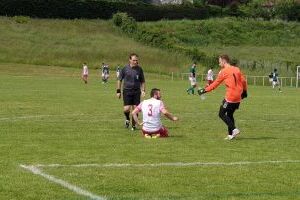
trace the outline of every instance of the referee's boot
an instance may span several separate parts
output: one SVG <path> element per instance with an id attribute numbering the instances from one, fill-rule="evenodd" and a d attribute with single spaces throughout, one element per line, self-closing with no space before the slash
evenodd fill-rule
<path id="1" fill-rule="evenodd" d="M 125 120 L 125 128 L 129 128 L 130 122 L 129 120 Z"/>
<path id="2" fill-rule="evenodd" d="M 131 130 L 134 131 L 136 130 L 136 125 L 132 125 L 132 126 Z"/>

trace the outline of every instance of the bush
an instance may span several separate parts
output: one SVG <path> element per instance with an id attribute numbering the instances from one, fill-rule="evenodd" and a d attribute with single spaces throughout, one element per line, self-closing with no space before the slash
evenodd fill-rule
<path id="1" fill-rule="evenodd" d="M 169 5 L 157 6 L 150 4 L 146 4 L 142 2 L 136 1 L 129 2 L 119 1 L 95 0 L 19 0 L 0 0 L 0 15 L 9 16 L 23 15 L 32 17 L 47 18 L 64 18 L 68 19 L 81 18 L 94 19 L 92 18 L 110 19 L 116 12 L 126 12 L 136 20 L 139 21 L 154 21 L 162 19 L 181 19 L 185 18 L 192 19 L 203 19 L 209 16 L 206 8 L 197 8 L 191 5 L 187 5 L 183 6 L 179 5 Z"/>
<path id="2" fill-rule="evenodd" d="M 127 13 L 121 13 L 117 12 L 119 13 L 114 14 L 112 18 L 112 21 L 115 26 L 120 27 L 122 26 L 123 18 L 127 17 L 128 16 Z"/>
<path id="3" fill-rule="evenodd" d="M 16 23 L 25 24 L 29 22 L 30 21 L 30 17 L 26 16 L 14 16 L 13 18 Z"/>
<path id="4" fill-rule="evenodd" d="M 127 13 L 117 13 L 113 16 L 112 20 L 114 24 L 115 25 L 121 28 L 123 32 L 127 33 L 131 33 L 129 34 L 136 32 L 137 28 L 137 24 L 134 18 L 130 17 Z"/>
<path id="5" fill-rule="evenodd" d="M 277 18 L 283 19 L 286 20 L 300 20 L 300 3 L 297 2 L 293 0 L 285 0 L 287 1 L 282 1 L 277 4 L 275 8 L 276 12 L 275 14 Z"/>

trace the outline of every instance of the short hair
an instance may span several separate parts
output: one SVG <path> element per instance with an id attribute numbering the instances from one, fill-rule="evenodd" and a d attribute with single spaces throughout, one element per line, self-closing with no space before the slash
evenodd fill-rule
<path id="1" fill-rule="evenodd" d="M 230 63 L 230 59 L 228 55 L 224 54 L 223 54 L 218 57 L 224 60 L 228 63 Z"/>
<path id="2" fill-rule="evenodd" d="M 130 61 L 131 60 L 133 56 L 139 57 L 138 56 L 136 53 L 131 53 L 129 56 Z"/>
<path id="3" fill-rule="evenodd" d="M 150 97 L 154 97 L 155 93 L 156 95 L 158 91 L 159 91 L 161 90 L 157 88 L 153 88 L 150 93 Z"/>

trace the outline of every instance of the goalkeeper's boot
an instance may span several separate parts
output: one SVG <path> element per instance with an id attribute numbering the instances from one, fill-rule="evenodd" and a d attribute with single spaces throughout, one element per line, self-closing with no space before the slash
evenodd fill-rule
<path id="1" fill-rule="evenodd" d="M 232 135 L 234 139 L 236 137 L 240 134 L 240 130 L 236 128 L 232 131 Z"/>
<path id="2" fill-rule="evenodd" d="M 233 135 L 226 135 L 228 136 L 223 139 L 225 140 L 232 140 L 234 138 Z"/>
<path id="3" fill-rule="evenodd" d="M 130 122 L 131 121 L 127 120 L 125 122 L 125 128 L 129 128 Z"/>

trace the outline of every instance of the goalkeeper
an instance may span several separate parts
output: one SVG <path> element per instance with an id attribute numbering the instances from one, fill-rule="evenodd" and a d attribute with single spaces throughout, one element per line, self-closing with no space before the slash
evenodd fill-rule
<path id="1" fill-rule="evenodd" d="M 230 60 L 228 55 L 220 55 L 219 58 L 219 65 L 221 68 L 216 80 L 210 85 L 205 88 L 199 88 L 198 93 L 200 95 L 213 90 L 219 86 L 223 81 L 226 86 L 226 94 L 219 111 L 219 116 L 224 122 L 228 128 L 228 136 L 224 139 L 231 140 L 237 136 L 241 132 L 235 125 L 235 121 L 233 115 L 236 109 L 238 109 L 240 104 L 241 100 L 242 99 L 247 97 L 247 83 L 244 77 L 239 68 L 230 64 Z"/>

